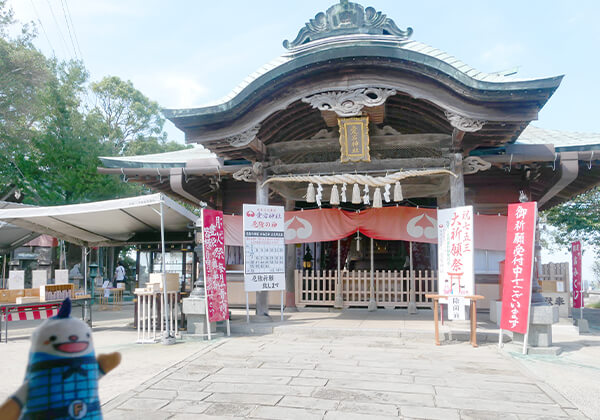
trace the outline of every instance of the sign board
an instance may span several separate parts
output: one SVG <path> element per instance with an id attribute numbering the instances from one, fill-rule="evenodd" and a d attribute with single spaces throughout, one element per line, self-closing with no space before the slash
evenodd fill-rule
<path id="1" fill-rule="evenodd" d="M 24 270 L 11 270 L 9 272 L 8 285 L 8 289 L 23 289 L 25 288 L 24 284 L 25 272 Z"/>
<path id="2" fill-rule="evenodd" d="M 257 291 L 285 290 L 285 278 L 284 207 L 278 206 L 243 204 L 244 257 L 244 266 L 245 292 Z"/>
<path id="3" fill-rule="evenodd" d="M 440 294 L 463 296 L 474 295 L 474 260 L 473 229 L 473 207 L 469 206 L 437 210 L 439 288 Z"/>
<path id="4" fill-rule="evenodd" d="M 454 297 L 448 297 L 448 320 L 466 320 L 465 311 L 465 307 L 468 303 L 464 297 L 460 296 Z"/>
<path id="5" fill-rule="evenodd" d="M 224 233 L 223 212 L 209 209 L 202 209 L 203 253 L 204 278 L 208 317 L 209 322 L 223 321 L 229 319 L 229 314 L 227 290 L 225 256 Z"/>
<path id="6" fill-rule="evenodd" d="M 340 160 L 342 163 L 347 162 L 370 161 L 369 146 L 369 131 L 368 133 L 369 119 L 367 115 L 362 117 L 338 118 L 341 151 Z"/>
<path id="7" fill-rule="evenodd" d="M 56 270 L 55 271 L 55 284 L 68 284 L 69 282 L 69 271 L 65 269 L 58 269 Z"/>
<path id="8" fill-rule="evenodd" d="M 534 244 L 537 215 L 537 202 L 532 202 L 508 204 L 508 213 L 506 243 L 506 255 L 502 296 L 501 329 L 508 330 L 526 335 L 528 329 L 530 305 L 531 299 L 531 286 L 533 270 Z"/>
<path id="9" fill-rule="evenodd" d="M 38 288 L 43 285 L 47 285 L 47 280 L 48 274 L 47 270 L 32 270 L 32 288 Z"/>
<path id="10" fill-rule="evenodd" d="M 581 308 L 582 300 L 582 284 L 581 280 L 582 264 L 582 250 L 580 241 L 576 241 L 571 244 L 572 254 L 572 282 L 573 304 L 573 308 Z"/>

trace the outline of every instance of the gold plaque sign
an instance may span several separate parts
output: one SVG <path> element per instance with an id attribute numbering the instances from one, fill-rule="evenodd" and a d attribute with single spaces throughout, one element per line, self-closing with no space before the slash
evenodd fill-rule
<path id="1" fill-rule="evenodd" d="M 340 158 L 341 162 L 347 162 L 370 161 L 368 125 L 369 120 L 367 115 L 362 117 L 338 118 L 338 122 L 340 134 L 341 156 Z"/>

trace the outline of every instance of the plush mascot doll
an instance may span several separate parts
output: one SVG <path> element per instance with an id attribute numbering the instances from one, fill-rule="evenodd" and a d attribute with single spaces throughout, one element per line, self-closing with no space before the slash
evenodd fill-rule
<path id="1" fill-rule="evenodd" d="M 0 419 L 101 419 L 102 415 L 98 394 L 98 379 L 120 363 L 120 353 L 112 353 L 95 357 L 91 331 L 87 324 L 78 319 L 70 317 L 71 303 L 68 297 L 63 303 L 57 315 L 43 322 L 32 334 L 32 342 L 24 384 L 0 408 Z"/>

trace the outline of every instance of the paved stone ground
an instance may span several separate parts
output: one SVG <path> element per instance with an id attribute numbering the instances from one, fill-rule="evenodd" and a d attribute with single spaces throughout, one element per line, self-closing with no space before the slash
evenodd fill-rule
<path id="1" fill-rule="evenodd" d="M 497 350 L 497 344 L 485 343 L 476 349 L 464 342 L 450 342 L 440 347 L 433 346 L 431 336 L 370 335 L 361 336 L 359 331 L 353 334 L 312 334 L 309 329 L 290 329 L 268 335 L 222 338 L 202 347 L 199 352 L 175 364 L 134 389 L 103 404 L 105 419 L 216 419 L 241 418 L 284 419 L 380 419 L 393 418 L 462 419 L 542 419 L 587 417 L 550 386 L 540 381 L 517 361 Z"/>

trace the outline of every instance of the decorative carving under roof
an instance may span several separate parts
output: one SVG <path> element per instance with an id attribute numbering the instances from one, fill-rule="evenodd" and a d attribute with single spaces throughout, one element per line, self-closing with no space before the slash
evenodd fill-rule
<path id="1" fill-rule="evenodd" d="M 310 138 L 313 139 L 324 139 L 335 138 L 339 137 L 339 132 L 335 129 L 330 130 L 324 129 L 320 129 L 315 135 Z"/>
<path id="2" fill-rule="evenodd" d="M 296 38 L 292 41 L 285 40 L 282 45 L 287 49 L 291 49 L 315 40 L 339 35 L 354 34 L 389 35 L 406 40 L 411 36 L 413 31 L 410 27 L 405 31 L 398 28 L 392 19 L 371 7 L 364 8 L 359 4 L 350 2 L 347 0 L 340 0 L 340 3 L 332 6 L 325 13 L 321 12 L 316 15 L 314 19 L 310 19 L 299 32 Z"/>
<path id="3" fill-rule="evenodd" d="M 321 111 L 333 111 L 340 117 L 350 117 L 360 115 L 364 106 L 372 107 L 384 104 L 388 97 L 396 94 L 396 90 L 381 88 L 362 88 L 349 91 L 335 91 L 316 94 L 308 97 L 302 98 L 302 102 L 309 103 L 313 108 L 317 108 Z"/>
<path id="4" fill-rule="evenodd" d="M 450 111 L 445 111 L 446 117 L 452 126 L 453 127 L 464 132 L 475 132 L 481 129 L 486 122 L 487 121 L 472 119 L 455 113 Z"/>
<path id="5" fill-rule="evenodd" d="M 402 135 L 402 133 L 401 133 L 392 127 L 388 125 L 384 126 L 385 127 L 380 128 L 376 126 L 373 129 L 372 134 L 375 136 L 391 136 Z"/>
<path id="6" fill-rule="evenodd" d="M 236 147 L 242 147 L 247 145 L 253 141 L 256 137 L 260 129 L 260 125 L 259 124 L 239 134 L 227 137 L 225 139 L 231 146 Z"/>
<path id="7" fill-rule="evenodd" d="M 491 163 L 484 160 L 478 157 L 474 156 L 470 156 L 463 159 L 463 174 L 468 175 L 487 170 L 491 168 Z"/>
<path id="8" fill-rule="evenodd" d="M 233 174 L 233 178 L 238 181 L 253 182 L 255 182 L 256 178 L 253 168 L 250 167 L 246 167 L 241 169 L 234 173 Z"/>

